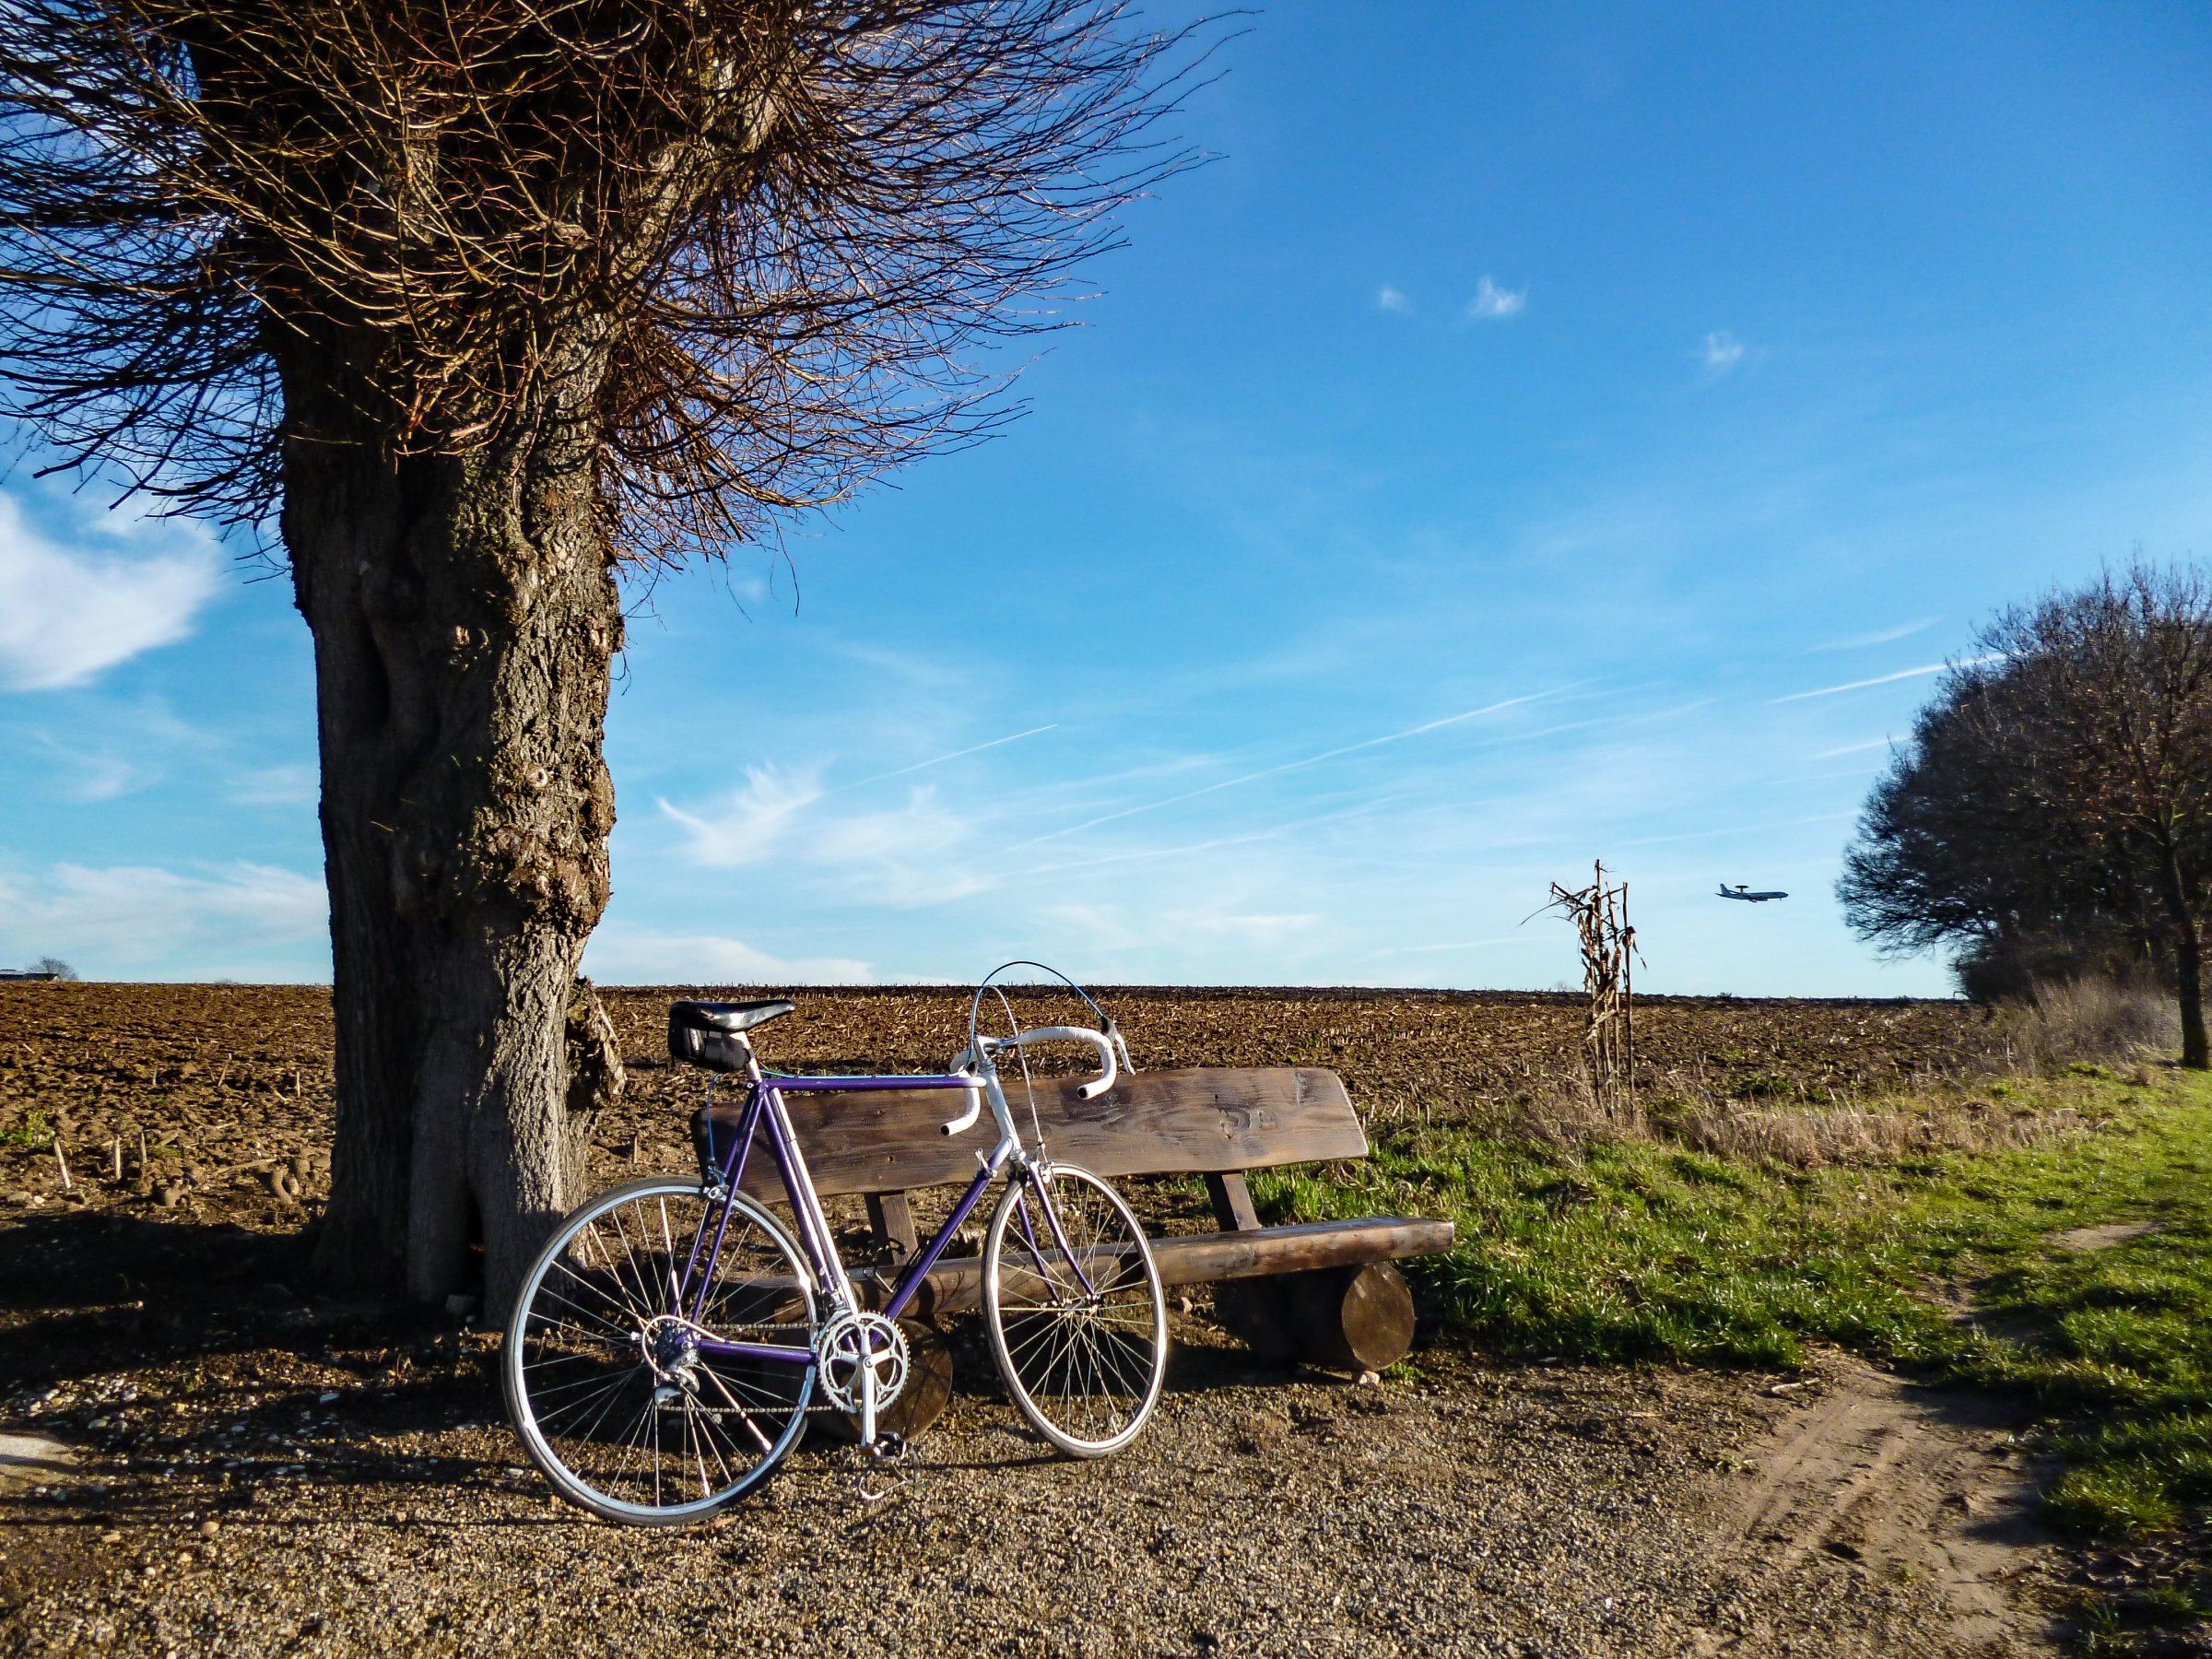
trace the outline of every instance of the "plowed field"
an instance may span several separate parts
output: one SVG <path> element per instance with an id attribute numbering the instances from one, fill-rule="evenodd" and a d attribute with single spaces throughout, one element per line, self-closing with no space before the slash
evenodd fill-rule
<path id="1" fill-rule="evenodd" d="M 0 984 L 0 1217 L 37 1204 L 120 1204 L 266 1229 L 293 1229 L 327 1185 L 332 1039 L 328 993 L 321 988 L 189 985 Z M 1339 1071 L 1370 1122 L 1454 1120 L 1495 1114 L 1574 1069 L 1578 1011 L 1569 996 L 1487 994 L 1126 988 L 1100 994 L 1143 1065 L 1321 1064 Z M 1960 1004 L 1922 1002 L 1645 999 L 1637 1009 L 1641 1066 L 1650 1086 L 1767 1100 L 1875 1094 L 1969 1064 L 1983 1043 L 1983 1017 Z M 964 1043 L 968 994 L 963 989 L 802 990 L 799 1011 L 761 1032 L 759 1047 L 771 1063 L 797 1069 L 934 1068 Z M 746 994 L 690 986 L 608 992 L 631 1078 L 628 1100 L 597 1125 L 595 1156 L 606 1166 L 681 1167 L 686 1123 L 701 1075 L 665 1061 L 665 1008 L 672 996 Z M 1021 1005 L 1032 1023 L 1074 1011 L 1036 996 Z"/>

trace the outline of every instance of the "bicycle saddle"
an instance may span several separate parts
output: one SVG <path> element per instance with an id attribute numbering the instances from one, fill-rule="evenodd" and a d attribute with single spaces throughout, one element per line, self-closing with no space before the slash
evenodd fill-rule
<path id="1" fill-rule="evenodd" d="M 733 1034 L 746 1031 L 795 1010 L 795 1004 L 786 998 L 731 1002 L 676 1002 L 670 1006 L 670 1025 L 705 1032 Z"/>

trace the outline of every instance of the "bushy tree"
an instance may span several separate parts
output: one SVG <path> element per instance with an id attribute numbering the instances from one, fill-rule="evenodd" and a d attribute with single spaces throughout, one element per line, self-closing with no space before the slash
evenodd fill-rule
<path id="1" fill-rule="evenodd" d="M 2202 983 L 2205 923 L 2212 911 L 2212 589 L 2197 571 L 2142 566 L 2000 616 L 1980 632 L 1973 659 L 1951 668 L 1901 753 L 1870 796 L 1839 888 L 1849 922 L 1864 936 L 1900 951 L 1951 946 L 1969 984 L 1998 989 L 2022 974 L 2153 956 L 2166 966 L 2180 1006 L 2185 1065 L 2208 1064 Z"/>
<path id="2" fill-rule="evenodd" d="M 1001 408 L 971 348 L 1040 322 L 1039 306 L 1112 236 L 1111 212 L 1181 160 L 1144 136 L 1190 57 L 1105 0 L 10 0 L 0 19 L 0 364 L 10 406 L 60 458 L 218 522 L 275 527 L 313 640 L 335 982 L 337 1114 L 331 1200 L 319 1249 L 327 1269 L 435 1299 L 460 1288 L 479 1230 L 495 1304 L 570 1196 L 569 1030 L 606 1038 L 575 971 L 606 898 L 614 793 L 600 752 L 612 657 L 622 641 L 621 568 L 719 553 L 922 453 L 974 437 Z"/>

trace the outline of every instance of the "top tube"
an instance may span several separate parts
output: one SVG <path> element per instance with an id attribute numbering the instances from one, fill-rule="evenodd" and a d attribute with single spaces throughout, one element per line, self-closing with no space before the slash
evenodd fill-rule
<path id="1" fill-rule="evenodd" d="M 969 1089 L 982 1087 L 981 1079 L 973 1076 L 938 1075 L 806 1076 L 763 1072 L 763 1083 L 782 1092 L 836 1092 L 904 1089 Z"/>

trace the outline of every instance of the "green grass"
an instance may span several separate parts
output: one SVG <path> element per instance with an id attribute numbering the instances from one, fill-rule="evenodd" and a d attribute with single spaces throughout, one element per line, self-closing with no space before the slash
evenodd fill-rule
<path id="1" fill-rule="evenodd" d="M 53 1146 L 55 1131 L 41 1112 L 34 1109 L 18 1122 L 0 1131 L 0 1147 L 13 1150 L 45 1151 Z"/>
<path id="2" fill-rule="evenodd" d="M 1462 1241 L 1450 1255 L 1414 1265 L 1425 1310 L 1446 1330 L 1497 1352 L 1594 1360 L 1664 1359 L 1697 1364 L 1790 1368 L 1814 1341 L 1832 1343 L 1913 1373 L 2028 1394 L 2065 1426 L 2052 1439 L 2066 1470 L 2046 1500 L 2052 1521 L 2079 1535 L 2112 1540 L 2161 1531 L 2212 1507 L 2212 1080 L 2176 1077 L 2142 1088 L 2091 1066 L 2060 1078 L 2008 1084 L 2008 1098 L 2036 1106 L 2071 1106 L 2090 1126 L 2028 1150 L 1938 1155 L 1877 1165 L 1806 1171 L 1726 1159 L 1643 1139 L 1565 1150 L 1438 1128 L 1381 1132 L 1370 1160 L 1335 1170 L 1341 1181 L 1295 1171 L 1254 1177 L 1255 1196 L 1271 1218 L 1310 1219 L 1382 1212 L 1449 1216 Z M 2158 1230 L 2111 1249 L 2068 1252 L 2051 1241 L 2058 1230 L 2130 1219 L 2152 1222 Z M 1937 1286 L 1972 1287 L 1978 1319 L 1968 1324 L 1938 1299 Z"/>

